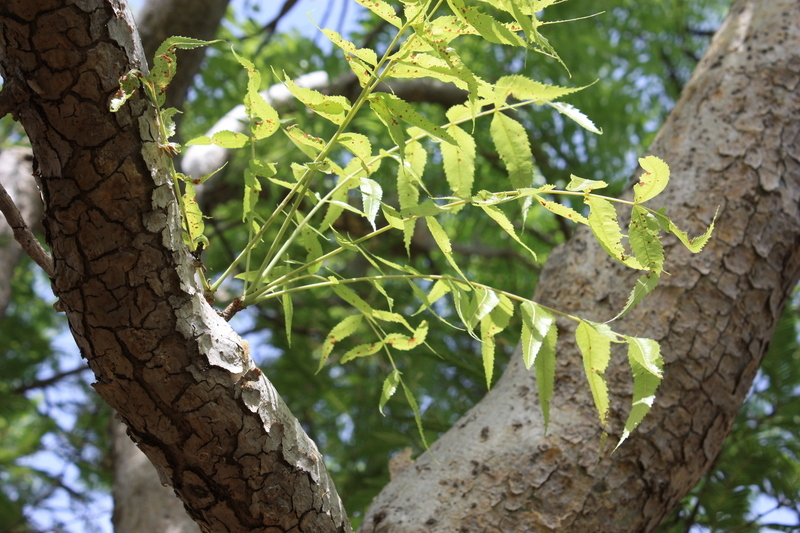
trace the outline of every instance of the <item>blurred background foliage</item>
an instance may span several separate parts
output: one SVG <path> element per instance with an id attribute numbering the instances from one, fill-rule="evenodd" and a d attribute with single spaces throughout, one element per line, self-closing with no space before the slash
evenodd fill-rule
<path id="1" fill-rule="evenodd" d="M 729 5 L 722 0 L 605 1 L 572 0 L 548 8 L 542 18 L 547 22 L 579 20 L 549 24 L 542 29 L 572 74 L 550 58 L 469 39 L 457 40 L 458 51 L 476 74 L 491 80 L 514 72 L 560 86 L 594 85 L 564 99 L 587 114 L 604 131 L 602 136 L 590 135 L 548 108 L 522 108 L 516 117 L 527 126 L 541 181 L 563 186 L 571 175 L 610 181 L 616 194 L 621 192 L 693 70 Z M 0 325 L 0 531 L 87 530 L 108 519 L 107 491 L 109 486 L 108 411 L 90 392 L 91 376 L 71 346 L 62 318 L 51 310 L 46 281 L 27 261 L 14 271 L 14 298 Z M 388 459 L 408 446 L 416 456 L 422 449 L 410 406 L 400 394 L 388 403 L 385 417 L 377 411 L 382 382 L 392 367 L 380 356 L 360 358 L 340 367 L 336 360 L 351 346 L 373 339 L 359 336 L 342 343 L 326 367 L 317 374 L 319 346 L 330 328 L 351 311 L 329 291 L 296 294 L 290 347 L 279 304 L 249 309 L 234 318 L 234 325 L 250 342 L 252 354 L 323 453 L 355 526 L 370 500 L 389 479 Z M 797 340 L 800 303 L 796 297 L 786 310 L 756 383 L 716 464 L 660 531 L 765 531 L 765 523 L 777 531 L 796 531 L 800 523 L 800 429 L 800 351 Z M 278 82 L 273 72 L 285 71 L 291 77 L 323 69 L 333 81 L 349 71 L 342 57 L 323 36 L 296 29 L 307 22 L 305 13 L 295 13 L 294 29 L 264 31 L 266 2 L 248 1 L 230 8 L 219 37 L 226 41 L 211 48 L 183 111 L 180 135 L 185 140 L 202 134 L 241 99 L 247 76 L 230 52 L 230 45 L 261 69 L 265 87 Z M 466 333 L 451 329 L 424 311 L 416 318 L 430 321 L 429 350 L 397 353 L 395 361 L 420 404 L 428 443 L 448 428 L 486 393 L 479 344 Z M 442 221 L 454 243 L 458 262 L 471 278 L 525 296 L 533 295 L 540 264 L 517 252 L 498 228 L 467 208 Z M 247 166 L 247 154 L 237 155 L 208 185 L 201 197 L 211 244 L 203 258 L 210 277 L 224 268 L 247 241 L 241 223 L 242 170 Z M 393 28 L 351 2 L 346 11 L 342 0 L 329 12 L 313 12 L 358 45 L 383 51 L 393 37 Z M 366 245 L 370 251 L 425 272 L 446 272 L 446 261 L 421 231 L 407 259 L 401 237 L 387 236 Z M 523 221 L 519 209 L 514 214 L 518 229 L 544 262 L 550 249 L 568 237 L 572 227 L 534 208 Z M 478 148 L 475 189 L 506 190 L 506 174 L 488 135 L 488 121 L 477 121 L 474 132 Z M 303 159 L 286 137 L 277 135 L 260 144 L 257 155 L 288 174 L 290 162 Z M 332 125 L 300 109 L 283 109 L 280 115 L 316 137 L 330 137 Z M 431 149 L 424 177 L 433 195 L 449 195 L 437 153 Z M 348 276 L 367 275 L 375 270 L 363 257 L 338 258 L 325 265 Z M 354 130 L 369 136 L 374 147 L 392 147 L 374 118 L 366 115 L 355 122 Z M 512 323 L 500 341 L 494 376 L 499 376 L 517 342 L 518 324 Z M 397 311 L 410 315 L 420 306 L 405 284 L 388 288 Z M 336 230 L 355 237 L 366 233 L 364 220 L 343 215 Z M 267 212 L 284 191 L 274 184 L 265 184 L 259 207 Z M 370 305 L 385 309 L 385 298 L 369 286 L 353 287 Z M 25 142 L 7 118 L 0 123 L 3 144 Z M 375 177 L 390 195 L 396 169 L 386 162 Z M 421 110 L 434 120 L 445 122 L 443 107 L 422 102 Z M 783 527 L 764 512 L 781 508 Z M 316 2 L 301 2 L 296 11 Z"/>

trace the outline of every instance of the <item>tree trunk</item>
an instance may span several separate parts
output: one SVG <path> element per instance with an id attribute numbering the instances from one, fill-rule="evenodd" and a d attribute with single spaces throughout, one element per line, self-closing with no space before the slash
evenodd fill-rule
<path id="1" fill-rule="evenodd" d="M 711 464 L 750 385 L 786 296 L 800 275 L 800 174 L 799 29 L 800 6 L 796 0 L 754 1 L 738 1 L 651 150 L 671 164 L 674 180 L 661 200 L 674 219 L 696 231 L 710 222 L 716 205 L 721 206 L 715 238 L 697 257 L 668 245 L 672 273 L 641 307 L 615 327 L 629 334 L 653 336 L 662 342 L 667 368 L 657 404 L 633 437 L 612 456 L 600 451 L 600 430 L 568 324 L 562 324 L 551 429 L 544 437 L 532 376 L 516 357 L 499 384 L 425 455 L 385 488 L 363 523 L 363 531 L 640 531 L 653 529 Z M 164 155 L 150 136 L 154 119 L 147 103 L 135 97 L 116 115 L 108 113 L 108 101 L 117 89 L 117 78 L 132 68 L 146 70 L 130 16 L 116 1 L 8 0 L 0 5 L 0 60 L 6 96 L 19 103 L 16 113 L 30 135 L 45 195 L 45 226 L 55 259 L 54 291 L 60 298 L 77 343 L 97 377 L 97 392 L 118 411 L 135 439 L 205 531 L 344 531 L 349 527 L 321 457 L 264 376 L 253 365 L 244 342 L 205 303 L 194 284 L 190 260 L 184 248 Z M 612 265 L 584 231 L 553 255 L 540 282 L 539 301 L 594 320 L 608 319 L 622 306 L 635 276 Z M 631 385 L 620 353 L 607 373 L 612 392 L 621 393 Z M 618 434 L 630 400 L 623 393 L 612 401 L 611 434 Z"/>
<path id="2" fill-rule="evenodd" d="M 80 350 L 97 377 L 96 390 L 120 415 L 138 444 L 187 505 L 190 515 L 207 531 L 301 530 L 306 531 L 348 531 L 344 511 L 317 449 L 250 358 L 247 346 L 204 300 L 194 283 L 191 258 L 182 243 L 179 218 L 164 153 L 153 139 L 154 119 L 152 108 L 137 95 L 117 115 L 108 111 L 109 100 L 118 89 L 118 78 L 133 68 L 148 72 L 129 10 L 118 1 L 14 0 L 0 4 L 0 40 L 4 98 L 17 103 L 15 113 L 30 137 L 45 199 L 45 231 L 55 259 L 54 288 Z"/>
<path id="3" fill-rule="evenodd" d="M 656 405 L 637 431 L 612 455 L 601 447 L 601 430 L 569 323 L 561 324 L 551 425 L 545 436 L 532 372 L 526 371 L 517 355 L 498 384 L 441 439 L 377 497 L 364 520 L 361 532 L 583 531 L 636 532 L 653 530 L 712 465 L 752 382 L 788 296 L 800 277 L 800 27 L 800 3 L 796 0 L 736 1 L 650 151 L 671 165 L 672 181 L 658 200 L 680 227 L 698 232 L 711 222 L 716 207 L 720 208 L 715 235 L 700 255 L 691 255 L 672 238 L 667 246 L 667 270 L 671 272 L 642 304 L 613 327 L 620 332 L 659 339 L 666 364 L 665 379 L 657 393 Z M 585 227 L 549 258 L 538 285 L 537 301 L 594 321 L 610 320 L 624 304 L 637 273 L 627 272 L 609 260 Z M 619 436 L 630 404 L 630 377 L 624 353 L 617 353 L 606 375 L 613 395 L 609 433 Z"/>
<path id="4" fill-rule="evenodd" d="M 125 425 L 114 416 L 110 424 L 112 448 L 113 490 L 114 512 L 112 518 L 115 533 L 132 533 L 142 531 L 153 531 L 169 533 L 192 533 L 200 530 L 197 525 L 187 514 L 181 501 L 176 498 L 172 489 L 162 484 L 156 471 L 144 455 L 133 443 L 125 430 Z M 137 22 L 146 58 L 152 58 L 162 42 L 173 34 L 204 40 L 212 40 L 215 36 L 221 19 L 228 4 L 228 0 L 147 0 L 138 15 Z M 205 48 L 199 48 L 181 53 L 180 68 L 170 86 L 165 106 L 182 108 L 186 94 L 204 56 Z"/>

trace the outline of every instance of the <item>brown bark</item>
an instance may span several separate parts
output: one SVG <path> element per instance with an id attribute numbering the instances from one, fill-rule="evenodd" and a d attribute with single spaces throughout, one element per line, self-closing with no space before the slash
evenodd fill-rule
<path id="1" fill-rule="evenodd" d="M 629 441 L 612 455 L 600 448 L 600 428 L 571 331 L 572 324 L 561 324 L 551 429 L 545 437 L 532 375 L 516 357 L 497 386 L 426 454 L 379 495 L 361 526 L 364 532 L 540 531 L 637 532 L 653 530 L 712 464 L 749 389 L 787 297 L 800 277 L 800 25 L 800 3 L 795 0 L 737 1 L 649 152 L 670 163 L 673 177 L 666 193 L 658 199 L 678 225 L 697 233 L 709 223 L 717 206 L 721 209 L 714 238 L 701 254 L 690 255 L 672 238 L 667 246 L 669 277 L 635 311 L 614 326 L 617 331 L 660 340 L 667 368 L 655 407 Z M 537 300 L 591 320 L 608 320 L 622 307 L 636 275 L 612 264 L 587 232 L 582 230 L 549 258 L 540 280 Z M 607 374 L 613 397 L 610 433 L 618 437 L 630 404 L 630 378 L 624 353 L 617 353 Z"/>
<path id="2" fill-rule="evenodd" d="M 115 533 L 124 533 L 142 531 L 160 531 L 174 533 L 187 533 L 199 531 L 199 527 L 185 512 L 183 502 L 176 498 L 171 487 L 162 484 L 156 471 L 126 433 L 124 424 L 115 417 L 111 423 L 113 486 L 114 513 L 112 517 Z M 152 58 L 159 45 L 169 36 L 178 35 L 204 40 L 212 40 L 215 36 L 221 19 L 228 4 L 228 0 L 148 0 L 136 17 L 146 58 Z M 181 108 L 192 80 L 198 70 L 206 49 L 199 48 L 181 53 L 178 72 L 170 85 L 167 106 Z"/>
<path id="3" fill-rule="evenodd" d="M 117 91 L 119 76 L 134 68 L 147 71 L 129 11 L 117 1 L 17 0 L 0 4 L 0 65 L 5 87 L 20 105 L 16 113 L 31 139 L 45 200 L 45 228 L 55 261 L 54 293 L 60 298 L 76 342 L 97 378 L 96 390 L 119 413 L 164 480 L 170 482 L 204 531 L 343 531 L 348 529 L 341 504 L 318 452 L 263 375 L 255 367 L 242 340 L 208 306 L 195 287 L 190 259 L 184 247 L 164 154 L 153 140 L 152 107 L 136 96 L 116 115 L 108 111 L 109 98 Z"/>

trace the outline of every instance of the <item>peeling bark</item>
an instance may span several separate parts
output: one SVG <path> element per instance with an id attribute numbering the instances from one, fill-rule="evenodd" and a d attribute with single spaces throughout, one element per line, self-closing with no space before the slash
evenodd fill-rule
<path id="1" fill-rule="evenodd" d="M 386 487 L 374 502 L 360 529 L 365 532 L 431 532 L 538 531 L 637 532 L 654 530 L 713 463 L 749 389 L 787 297 L 800 277 L 800 25 L 800 4 L 797 0 L 737 1 L 649 151 L 671 164 L 672 181 L 659 200 L 679 226 L 696 234 L 709 224 L 717 206 L 721 206 L 714 237 L 701 254 L 691 255 L 674 239 L 667 241 L 667 268 L 671 273 L 636 310 L 614 325 L 616 331 L 659 339 L 666 363 L 665 379 L 657 393 L 656 405 L 633 436 L 612 456 L 600 447 L 600 428 L 572 334 L 573 324 L 561 323 L 551 427 L 545 436 L 532 373 L 525 370 L 518 355 L 494 389 L 410 468 Z M 550 257 L 538 283 L 537 301 L 592 320 L 607 321 L 622 307 L 637 275 L 611 262 L 586 230 L 582 230 Z M 630 403 L 630 377 L 624 352 L 616 354 L 606 375 L 613 395 L 610 434 L 619 437 Z"/>
<path id="2" fill-rule="evenodd" d="M 157 468 L 164 482 L 170 482 L 204 531 L 344 531 L 349 530 L 340 501 L 317 450 L 249 356 L 246 344 L 207 304 L 195 286 L 190 258 L 182 243 L 179 220 L 163 153 L 154 141 L 153 109 L 137 96 L 116 115 L 108 111 L 109 98 L 118 89 L 118 77 L 132 68 L 147 70 L 129 10 L 119 1 L 83 0 L 12 0 L 0 4 L 0 65 L 6 88 L 21 105 L 15 112 L 30 137 L 45 199 L 45 231 L 55 259 L 54 293 L 60 298 L 77 344 L 97 378 L 96 390 L 120 414 L 134 439 Z"/>

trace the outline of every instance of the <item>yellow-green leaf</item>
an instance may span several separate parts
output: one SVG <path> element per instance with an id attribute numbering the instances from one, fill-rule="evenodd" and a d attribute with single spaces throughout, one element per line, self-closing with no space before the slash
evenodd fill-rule
<path id="1" fill-rule="evenodd" d="M 456 140 L 457 144 L 442 143 L 440 147 L 442 155 L 444 172 L 448 182 L 455 195 L 461 198 L 467 198 L 471 196 L 475 170 L 476 145 L 472 136 L 458 126 L 452 125 L 447 128 L 447 132 Z"/>
<path id="2" fill-rule="evenodd" d="M 590 207 L 590 213 L 588 217 L 589 226 L 601 246 L 611 257 L 632 268 L 646 270 L 633 256 L 626 253 L 622 244 L 623 235 L 617 220 L 617 213 L 613 205 L 607 200 L 593 196 L 586 196 L 585 201 Z"/>
<path id="3" fill-rule="evenodd" d="M 533 177 L 533 171 L 532 154 L 527 133 L 522 125 L 515 120 L 502 113 L 495 113 L 490 126 L 490 132 L 494 143 L 500 157 L 504 163 L 508 172 L 512 187 L 517 188 L 531 187 Z"/>
<path id="4" fill-rule="evenodd" d="M 351 42 L 342 38 L 338 32 L 327 29 L 320 30 L 337 46 L 347 54 L 354 56 L 367 63 L 374 66 L 377 64 L 377 58 L 376 54 L 372 49 L 366 48 L 358 48 Z"/>
<path id="5" fill-rule="evenodd" d="M 556 201 L 548 201 L 537 194 L 533 195 L 541 206 L 555 214 L 576 222 L 588 225 L 589 221 L 582 215 L 573 209 Z"/>
<path id="6" fill-rule="evenodd" d="M 537 385 L 540 403 L 542 409 L 544 422 L 544 429 L 546 434 L 549 423 L 550 402 L 552 398 L 554 390 L 555 372 L 555 358 L 557 339 L 557 328 L 554 322 L 549 329 L 534 364 L 536 373 Z"/>
<path id="7" fill-rule="evenodd" d="M 654 156 L 647 156 L 638 160 L 640 165 L 646 172 L 640 178 L 638 183 L 634 185 L 635 199 L 636 203 L 642 203 L 656 196 L 662 192 L 668 183 L 670 175 L 670 171 L 668 165 L 662 160 Z"/>
<path id="8" fill-rule="evenodd" d="M 290 78 L 286 77 L 284 83 L 291 94 L 308 108 L 323 117 L 338 125 L 344 121 L 345 117 L 351 106 L 349 101 L 344 96 L 333 96 L 325 95 L 313 89 L 297 86 Z"/>
<path id="9" fill-rule="evenodd" d="M 395 393 L 400 380 L 400 372 L 396 369 L 384 380 L 379 404 L 379 411 L 383 416 L 383 409 L 388 401 Z"/>
<path id="10" fill-rule="evenodd" d="M 663 365 L 658 344 L 655 340 L 647 339 L 629 338 L 628 358 L 633 374 L 633 390 L 632 407 L 626 422 L 621 438 L 615 449 L 619 447 L 639 424 L 655 402 L 655 393 L 661 381 L 661 372 Z M 642 344 L 646 345 L 644 350 Z"/>
<path id="11" fill-rule="evenodd" d="M 421 129 L 433 137 L 455 145 L 456 141 L 448 132 L 422 115 L 411 105 L 398 97 L 388 93 L 375 93 L 369 96 L 371 105 L 376 104 L 387 111 L 391 116 Z M 393 137 L 394 142 L 399 141 Z"/>
<path id="12" fill-rule="evenodd" d="M 409 336 L 398 333 L 389 333 L 384 339 L 384 343 L 396 349 L 406 351 L 417 347 L 424 342 L 428 331 L 428 325 L 427 321 L 422 321 L 418 327 L 414 331 L 413 335 Z"/>
<path id="13" fill-rule="evenodd" d="M 348 316 L 344 319 L 335 325 L 325 339 L 321 348 L 320 363 L 317 372 L 321 370 L 329 357 L 336 343 L 351 335 L 356 331 L 360 324 L 362 319 L 362 314 Z"/>
<path id="14" fill-rule="evenodd" d="M 629 240 L 632 251 L 638 262 L 647 269 L 659 273 L 663 270 L 664 256 L 663 246 L 659 238 L 660 226 L 655 217 L 642 207 L 635 205 L 632 211 L 631 220 L 629 224 Z"/>
<path id="15" fill-rule="evenodd" d="M 372 316 L 374 310 L 364 300 L 353 291 L 343 284 L 332 285 L 332 288 L 337 295 L 343 300 L 357 309 L 364 315 L 368 316 Z"/>
<path id="16" fill-rule="evenodd" d="M 362 344 L 355 347 L 348 351 L 340 360 L 340 364 L 344 364 L 352 360 L 357 358 L 375 354 L 383 347 L 383 341 L 377 341 L 379 342 L 368 344 Z"/>
<path id="17" fill-rule="evenodd" d="M 395 13 L 394 8 L 383 0 L 355 0 L 356 2 L 370 10 L 382 19 L 398 28 L 402 27 L 402 21 Z"/>
<path id="18" fill-rule="evenodd" d="M 592 325 L 585 321 L 581 321 L 575 333 L 575 338 L 583 358 L 585 372 L 601 423 L 605 425 L 609 404 L 609 400 L 607 386 L 603 375 L 608 365 L 610 358 L 610 340 Z"/>
<path id="19" fill-rule="evenodd" d="M 517 235 L 513 225 L 503 212 L 497 206 L 483 204 L 479 204 L 480 208 L 496 222 L 505 232 L 530 253 L 534 260 L 538 259 L 536 253 L 521 241 L 521 240 Z"/>
<path id="20" fill-rule="evenodd" d="M 186 146 L 199 145 L 209 145 L 211 144 L 230 149 L 240 148 L 246 145 L 250 139 L 247 135 L 240 133 L 227 130 L 215 132 L 212 137 L 202 136 L 196 138 L 186 143 Z"/>
<path id="21" fill-rule="evenodd" d="M 523 352 L 523 361 L 528 370 L 535 364 L 537 357 L 544 343 L 549 330 L 554 326 L 555 320 L 552 314 L 546 309 L 530 301 L 525 301 L 520 305 L 520 309 L 522 318 L 522 328 L 521 341 Z"/>

